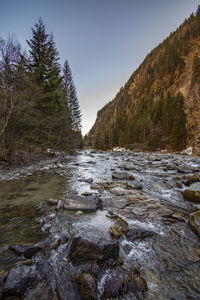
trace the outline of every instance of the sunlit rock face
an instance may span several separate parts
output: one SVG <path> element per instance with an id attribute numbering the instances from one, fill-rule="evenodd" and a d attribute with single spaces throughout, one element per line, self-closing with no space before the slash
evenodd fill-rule
<path id="1" fill-rule="evenodd" d="M 114 99 L 108 103 L 98 112 L 96 120 L 88 135 L 87 140 L 94 147 L 102 149 L 113 149 L 116 151 L 123 151 L 123 145 L 127 148 L 139 151 L 162 149 L 175 150 L 181 150 L 188 149 L 185 154 L 195 154 L 200 155 L 200 103 L 199 99 L 200 91 L 200 57 L 199 48 L 200 44 L 199 39 L 200 34 L 199 17 L 199 13 L 198 16 L 193 16 L 186 21 L 172 34 L 157 47 L 151 51 L 140 66 L 132 75 L 124 86 L 120 90 Z"/>

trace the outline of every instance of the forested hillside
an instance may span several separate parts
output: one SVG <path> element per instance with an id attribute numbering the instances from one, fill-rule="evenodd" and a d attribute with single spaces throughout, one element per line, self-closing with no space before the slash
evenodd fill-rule
<path id="1" fill-rule="evenodd" d="M 130 146 L 139 145 L 145 149 L 152 150 L 159 148 L 167 148 L 173 150 L 179 150 L 183 149 L 187 146 L 192 146 L 197 154 L 200 153 L 200 48 L 200 5 L 195 15 L 193 13 L 182 25 L 159 45 L 149 53 L 143 62 L 117 94 L 114 100 L 110 102 L 98 112 L 96 121 L 86 138 L 86 143 L 98 148 L 109 149 L 115 146 Z"/>
<path id="2" fill-rule="evenodd" d="M 71 71 L 67 59 L 63 68 L 59 62 L 59 54 L 55 44 L 53 35 L 47 33 L 43 22 L 40 18 L 38 22 L 32 29 L 32 36 L 27 42 L 29 53 L 24 52 L 19 43 L 10 35 L 7 40 L 0 39 L 0 104 L 1 108 L 0 113 L 0 161 L 11 163 L 17 163 L 30 160 L 36 157 L 46 153 L 49 147 L 51 151 L 60 150 L 65 150 L 75 147 L 80 147 L 82 143 L 81 132 L 81 118 L 80 109 L 75 86 L 73 80 Z"/>

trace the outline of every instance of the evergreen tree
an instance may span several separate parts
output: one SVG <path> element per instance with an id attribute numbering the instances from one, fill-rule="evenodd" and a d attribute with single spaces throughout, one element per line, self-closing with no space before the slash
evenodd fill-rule
<path id="1" fill-rule="evenodd" d="M 67 100 L 67 104 L 70 112 L 70 115 L 72 123 L 72 128 L 76 131 L 81 131 L 81 115 L 79 103 L 75 86 L 73 81 L 72 74 L 70 67 L 67 60 L 66 60 L 64 64 L 63 71 L 63 76 L 65 95 Z"/>
<path id="2" fill-rule="evenodd" d="M 28 40 L 27 41 L 28 45 L 30 48 L 29 52 L 30 54 L 30 61 L 29 68 L 35 80 L 38 84 L 40 84 L 44 83 L 46 70 L 47 56 L 47 52 L 46 54 L 48 42 L 48 35 L 46 32 L 45 26 L 41 18 L 40 18 L 38 23 L 35 24 L 35 28 L 36 29 L 32 28 L 32 35 L 33 35 L 32 39 Z"/>
<path id="3" fill-rule="evenodd" d="M 46 86 L 52 90 L 56 89 L 59 85 L 60 87 L 61 79 L 60 75 L 61 69 L 59 62 L 59 54 L 55 44 L 53 34 L 50 34 L 47 46 L 47 54 L 46 73 L 45 79 L 46 83 Z"/>
<path id="4" fill-rule="evenodd" d="M 39 84 L 44 86 L 48 90 L 55 90 L 59 86 L 60 82 L 60 72 L 59 55 L 55 45 L 54 39 L 52 34 L 47 34 L 45 26 L 41 18 L 40 18 L 38 23 L 35 24 L 35 28 L 32 28 L 32 33 L 33 35 L 31 39 L 26 41 L 31 49 L 29 50 L 30 56 L 30 60 L 29 69 L 32 74 L 35 81 Z"/>

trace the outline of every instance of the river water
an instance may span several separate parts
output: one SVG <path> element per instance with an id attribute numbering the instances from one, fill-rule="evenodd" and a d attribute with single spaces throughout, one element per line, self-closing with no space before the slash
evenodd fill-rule
<path id="1" fill-rule="evenodd" d="M 40 277 L 16 295 L 21 299 L 196 299 L 200 299 L 200 279 L 199 275 L 200 255 L 200 239 L 191 229 L 189 225 L 189 215 L 200 208 L 198 204 L 192 203 L 184 199 L 182 193 L 186 187 L 188 178 L 195 174 L 197 182 L 200 177 L 200 158 L 173 154 L 121 152 L 101 152 L 89 150 L 78 151 L 78 152 L 42 162 L 38 164 L 20 169 L 1 171 L 0 178 L 0 277 L 0 289 L 9 286 L 10 275 L 11 271 L 17 276 L 16 266 L 25 261 L 24 255 L 18 256 L 8 247 L 20 244 L 38 244 L 45 249 L 38 252 L 31 257 L 31 266 L 21 267 L 23 272 L 35 272 Z M 114 265 L 107 262 L 101 266 L 96 262 L 72 263 L 69 258 L 71 245 L 76 237 L 80 237 L 89 240 L 101 239 L 108 242 L 119 244 L 119 256 Z M 113 292 L 113 286 L 122 284 L 116 279 L 122 275 L 124 280 L 129 272 L 136 273 L 146 281 L 148 289 L 139 293 L 130 288 L 119 287 L 117 293 Z M 124 234 L 117 236 L 110 234 L 110 228 L 116 228 L 116 216 L 120 217 L 128 228 Z M 71 209 L 60 208 L 55 211 L 55 204 L 49 203 L 49 199 L 60 200 L 61 204 L 72 198 L 76 206 Z M 23 282 L 17 282 L 10 295 L 3 292 L 3 298 L 16 299 L 14 289 Z M 99 204 L 93 209 L 87 209 L 93 201 Z M 85 205 L 86 210 L 80 208 L 85 199 L 89 199 Z M 108 293 L 110 281 L 112 282 L 112 292 Z M 87 284 L 81 278 L 85 276 Z M 91 281 L 95 283 L 93 288 Z"/>

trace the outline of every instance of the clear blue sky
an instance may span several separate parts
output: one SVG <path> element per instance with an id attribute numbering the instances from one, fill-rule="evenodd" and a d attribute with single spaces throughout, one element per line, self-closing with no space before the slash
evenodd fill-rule
<path id="1" fill-rule="evenodd" d="M 31 38 L 31 29 L 41 16 L 44 21 L 48 33 L 53 33 L 55 38 L 56 45 L 60 53 L 61 63 L 67 58 L 72 70 L 73 76 L 77 90 L 83 118 L 83 135 L 91 128 L 95 120 L 97 111 L 105 104 L 114 98 L 119 89 L 123 86 L 133 72 L 140 64 L 144 59 L 147 54 L 183 22 L 186 17 L 196 10 L 200 1 L 194 0 L 74 0 L 0 0 L 0 36 L 5 39 L 9 33 L 15 33 L 16 37 L 24 47 L 27 39 Z"/>

